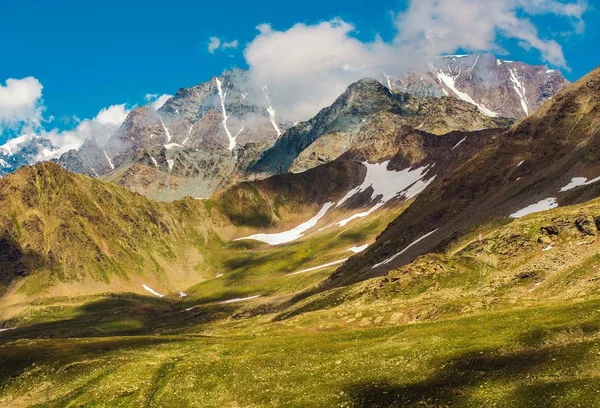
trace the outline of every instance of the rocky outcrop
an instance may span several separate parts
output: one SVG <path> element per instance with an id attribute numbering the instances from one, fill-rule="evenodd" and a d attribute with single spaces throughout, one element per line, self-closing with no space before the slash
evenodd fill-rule
<path id="1" fill-rule="evenodd" d="M 511 122 L 504 119 L 490 117 L 479 112 L 475 106 L 453 98 L 419 98 L 403 93 L 392 92 L 374 79 L 364 79 L 352 85 L 329 107 L 324 109 L 314 118 L 291 128 L 268 150 L 263 153 L 260 159 L 249 168 L 249 172 L 269 175 L 291 171 L 303 171 L 341 156 L 344 152 L 369 146 L 379 139 L 398 133 L 400 128 L 404 126 L 432 133 L 443 134 L 455 130 L 467 131 L 485 128 L 505 127 Z"/>
<path id="2" fill-rule="evenodd" d="M 529 115 L 569 84 L 560 71 L 549 69 L 545 66 L 533 66 L 520 62 L 499 59 L 489 54 L 476 54 L 472 55 L 456 55 L 439 57 L 428 67 L 411 73 L 401 78 L 382 77 L 383 82 L 394 91 L 404 92 L 421 97 L 435 97 L 450 96 L 472 103 L 485 113 L 494 116 L 518 119 Z"/>

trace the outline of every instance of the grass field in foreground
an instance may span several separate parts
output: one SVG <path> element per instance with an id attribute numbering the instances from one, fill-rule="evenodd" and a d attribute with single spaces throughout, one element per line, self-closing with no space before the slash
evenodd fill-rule
<path id="1" fill-rule="evenodd" d="M 0 406 L 170 407 L 335 406 L 520 406 L 525 407 L 578 406 L 587 407 L 600 405 L 600 299 L 574 303 L 539 304 L 529 307 L 408 325 L 330 330 L 309 324 L 305 318 L 272 323 L 264 317 L 214 326 L 209 337 L 201 326 L 182 335 L 151 335 L 48 339 L 10 339 L 9 332 L 0 333 L 0 343 Z"/>

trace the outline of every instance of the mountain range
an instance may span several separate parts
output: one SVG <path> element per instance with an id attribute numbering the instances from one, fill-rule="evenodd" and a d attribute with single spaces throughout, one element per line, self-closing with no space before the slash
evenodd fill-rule
<path id="1" fill-rule="evenodd" d="M 304 406 L 308 394 L 313 406 L 597 406 L 597 343 L 600 278 L 597 237 L 600 233 L 600 67 L 571 85 L 558 72 L 484 55 L 439 57 L 431 66 L 402 78 L 361 79 L 310 120 L 296 123 L 279 119 L 265 89 L 248 88 L 243 71 L 234 71 L 192 88 L 180 90 L 157 111 L 147 106 L 134 109 L 116 133 L 102 147 L 93 139 L 55 161 L 23 166 L 0 180 L 0 328 L 0 357 L 9 363 L 0 367 L 0 406 L 118 404 L 125 406 Z M 28 139 L 4 149 L 4 161 L 32 142 L 42 150 L 43 141 Z M 42 376 L 52 387 L 52 395 L 35 381 Z"/>

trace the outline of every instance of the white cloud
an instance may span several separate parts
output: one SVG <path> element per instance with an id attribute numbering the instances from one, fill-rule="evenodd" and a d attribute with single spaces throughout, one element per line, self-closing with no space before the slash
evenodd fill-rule
<path id="1" fill-rule="evenodd" d="M 225 49 L 229 48 L 236 49 L 238 46 L 238 40 L 234 40 L 230 42 L 226 42 L 222 44 L 222 48 Z"/>
<path id="2" fill-rule="evenodd" d="M 582 16 L 586 9 L 586 4 L 583 0 L 567 3 L 549 0 L 413 0 L 406 11 L 397 15 L 396 24 L 399 33 L 394 42 L 398 47 L 415 47 L 433 55 L 453 51 L 460 48 L 472 51 L 493 50 L 498 48 L 497 39 L 500 37 L 518 40 L 522 47 L 537 49 L 541 54 L 543 59 L 552 64 L 563 68 L 567 67 L 562 48 L 555 40 L 540 38 L 537 29 L 528 17 L 540 14 L 553 14 L 578 22 L 582 22 Z"/>
<path id="3" fill-rule="evenodd" d="M 257 86 L 268 85 L 270 97 L 279 117 L 291 120 L 307 119 L 332 102 L 350 83 L 367 76 L 380 77 L 384 72 L 398 76 L 410 69 L 426 63 L 436 56 L 462 49 L 474 52 L 502 50 L 498 43 L 500 38 L 516 39 L 523 48 L 538 50 L 545 62 L 567 69 L 562 47 L 554 39 L 542 38 L 529 17 L 541 14 L 553 14 L 573 22 L 576 32 L 583 25 L 582 16 L 587 6 L 584 0 L 565 2 L 550 0 L 410 0 L 408 8 L 395 17 L 396 37 L 389 43 L 377 37 L 369 42 L 360 41 L 354 35 L 354 26 L 340 18 L 312 25 L 298 24 L 284 31 L 274 30 L 268 23 L 257 26 L 259 33 L 243 52 L 250 69 L 250 76 Z"/>
<path id="4" fill-rule="evenodd" d="M 173 97 L 173 95 L 165 94 L 160 95 L 158 94 L 146 94 L 144 98 L 146 102 L 148 102 L 151 108 L 156 111 L 162 107 L 166 101 Z"/>
<path id="5" fill-rule="evenodd" d="M 42 114 L 44 110 L 41 99 L 43 87 L 39 80 L 33 77 L 28 77 L 21 79 L 8 78 L 5 85 L 0 84 L 0 135 L 5 129 L 19 130 L 24 126 L 39 127 L 42 120 Z"/>
<path id="6" fill-rule="evenodd" d="M 208 51 L 212 54 L 218 49 L 220 48 L 221 44 L 221 40 L 217 37 L 210 37 L 208 45 Z"/>
<path id="7" fill-rule="evenodd" d="M 216 37 L 211 37 L 209 38 L 208 47 L 208 51 L 212 54 L 214 54 L 216 50 L 235 49 L 237 48 L 239 44 L 238 40 L 234 40 L 229 42 L 223 42 L 220 38 Z"/>
<path id="8" fill-rule="evenodd" d="M 103 146 L 111 135 L 116 131 L 123 122 L 130 111 L 126 108 L 125 104 L 120 104 L 101 109 L 94 118 L 81 120 L 75 128 L 68 130 L 63 130 L 53 129 L 49 131 L 44 130 L 34 133 L 29 133 L 23 134 L 6 142 L 1 148 L 5 153 L 12 154 L 18 153 L 20 144 L 28 142 L 34 139 L 42 138 L 50 140 L 57 149 L 55 150 L 40 148 L 39 154 L 33 160 L 31 164 L 39 161 L 57 158 L 64 153 L 71 149 L 77 149 L 87 138 L 95 138 L 99 145 Z"/>
<path id="9" fill-rule="evenodd" d="M 125 104 L 117 104 L 100 110 L 94 118 L 82 120 L 74 129 L 61 131 L 55 129 L 48 132 L 40 132 L 39 136 L 49 139 L 59 149 L 53 153 L 53 157 L 58 157 L 63 153 L 71 149 L 77 149 L 87 138 L 95 138 L 99 145 L 103 146 L 111 135 L 117 130 L 126 118 L 130 111 Z"/>

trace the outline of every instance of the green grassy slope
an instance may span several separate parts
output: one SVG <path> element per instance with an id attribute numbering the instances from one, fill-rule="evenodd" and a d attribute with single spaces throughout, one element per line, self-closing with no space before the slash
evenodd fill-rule
<path id="1" fill-rule="evenodd" d="M 281 406 L 468 406 L 532 407 L 593 406 L 600 404 L 600 317 L 598 231 L 595 221 L 600 215 L 600 200 L 535 214 L 509 222 L 490 222 L 481 226 L 484 232 L 481 250 L 477 238 L 477 227 L 458 235 L 436 254 L 428 254 L 382 277 L 286 303 L 290 296 L 328 276 L 326 272 L 316 271 L 294 277 L 280 276 L 286 272 L 316 263 L 315 255 L 326 261 L 342 254 L 345 247 L 369 240 L 384 226 L 365 219 L 352 230 L 312 234 L 299 242 L 273 249 L 260 244 L 236 243 L 222 253 L 230 272 L 189 289 L 190 300 L 130 295 L 80 298 L 70 304 L 58 301 L 16 322 L 18 328 L 0 333 L 0 406 L 158 406 L 162 407 Z M 244 302 L 220 305 L 223 299 L 256 294 L 259 290 L 266 296 Z M 394 211 L 382 214 L 382 218 L 395 218 Z M 480 294 L 479 275 L 483 276 Z"/>

